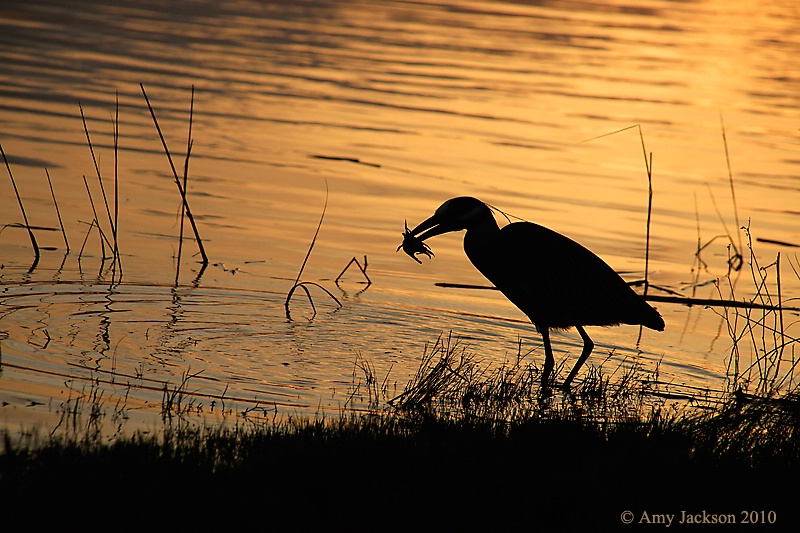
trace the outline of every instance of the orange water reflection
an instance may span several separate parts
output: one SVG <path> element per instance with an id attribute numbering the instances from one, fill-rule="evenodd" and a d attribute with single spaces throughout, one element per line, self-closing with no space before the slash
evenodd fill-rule
<path id="1" fill-rule="evenodd" d="M 0 56 L 7 67 L 0 74 L 0 133 L 33 225 L 56 226 L 42 167 L 49 168 L 73 248 L 81 246 L 90 213 L 81 175 L 97 186 L 76 103 L 82 102 L 106 181 L 115 173 L 110 121 L 117 89 L 120 103 L 120 239 L 127 283 L 135 287 L 172 283 L 179 198 L 138 85 L 145 83 L 177 162 L 184 160 L 190 84 L 197 86 L 189 192 L 212 263 L 200 285 L 282 294 L 298 271 L 330 188 L 327 213 L 305 276 L 328 283 L 353 256 L 368 255 L 373 286 L 349 303 L 369 317 L 397 324 L 380 329 L 383 340 L 412 354 L 438 329 L 459 328 L 488 343 L 477 347 L 500 359 L 522 335 L 535 346 L 539 341 L 518 311 L 496 294 L 434 289 L 433 282 L 485 283 L 463 256 L 458 237 L 441 237 L 431 243 L 437 257 L 421 267 L 395 251 L 404 219 L 415 225 L 449 196 L 474 195 L 510 213 L 549 226 L 582 242 L 631 279 L 642 277 L 648 182 L 639 130 L 641 125 L 647 152 L 652 152 L 654 199 L 651 233 L 651 281 L 679 292 L 726 274 L 726 239 L 718 239 L 703 252 L 709 268 L 697 277 L 692 269 L 697 243 L 736 230 L 721 124 L 723 117 L 741 225 L 749 223 L 754 237 L 800 244 L 797 139 L 798 7 L 776 0 L 755 6 L 716 1 L 684 3 L 585 2 L 581 4 L 496 2 L 362 3 L 357 2 L 197 4 L 190 13 L 180 4 L 152 1 L 99 4 L 96 10 L 76 12 L 58 2 L 41 1 L 8 8 L 0 24 Z M 718 387 L 727 348 L 719 338 L 719 317 L 695 308 L 660 305 L 669 329 L 663 334 L 648 334 L 641 345 L 644 359 L 670 361 L 673 379 Z M 60 253 L 47 253 L 35 272 L 26 275 L 31 259 L 25 232 L 9 227 L 0 233 L 1 283 L 95 280 L 100 270 L 97 239 L 93 234 L 81 265 Z M 783 297 L 798 297 L 798 283 L 790 268 L 797 248 L 757 242 L 764 265 L 783 253 Z M 598 344 L 632 353 L 636 332 L 622 328 L 598 332 Z M 217 351 L 269 350 L 270 344 L 219 344 L 203 339 L 208 371 L 227 376 L 208 354 Z M 0 224 L 15 223 L 20 218 L 9 180 L 0 180 Z M 351 370 L 345 362 L 313 377 L 340 385 Z M 368 351 L 353 314 L 345 338 Z M 184 255 L 185 284 L 199 271 L 190 255 Z M 41 232 L 42 245 L 62 247 L 58 232 Z M 2 331 L 21 327 L 12 313 L 2 316 Z M 561 337 L 561 352 L 575 350 L 573 337 Z M 719 296 L 713 285 L 702 285 L 697 296 Z M 426 330 L 412 319 L 416 312 L 436 326 Z M 265 314 L 257 304 L 249 303 L 247 317 Z M 26 342 L 20 341 L 14 356 L 26 360 Z M 129 363 L 135 366 L 135 348 L 129 347 Z M 746 274 L 738 292 L 747 294 Z M 500 327 L 486 316 L 507 320 Z"/>

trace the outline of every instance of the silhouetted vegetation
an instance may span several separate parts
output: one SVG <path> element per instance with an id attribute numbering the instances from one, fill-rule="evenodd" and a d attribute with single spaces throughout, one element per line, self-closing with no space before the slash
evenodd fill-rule
<path id="1" fill-rule="evenodd" d="M 287 523 L 297 527 L 315 523 L 385 527 L 414 526 L 424 513 L 426 525 L 448 527 L 500 527 L 513 524 L 564 529 L 593 526 L 618 527 L 622 511 L 676 513 L 682 510 L 735 513 L 745 510 L 774 511 L 784 525 L 795 520 L 789 509 L 792 496 L 779 481 L 795 479 L 800 470 L 800 403 L 795 389 L 779 397 L 738 392 L 711 401 L 675 399 L 660 387 L 657 373 L 646 373 L 639 364 L 623 362 L 611 374 L 595 366 L 572 394 L 541 394 L 538 368 L 522 355 L 494 370 L 484 365 L 458 339 L 442 336 L 425 352 L 419 371 L 399 396 L 387 398 L 388 389 L 364 360 L 357 362 L 351 394 L 368 397 L 368 411 L 348 410 L 331 419 L 241 419 L 232 427 L 185 425 L 166 415 L 163 432 L 104 440 L 91 417 L 83 429 L 19 444 L 6 432 L 0 462 L 0 499 L 5 507 L 27 515 L 30 524 L 63 522 L 63 513 L 86 505 L 92 519 L 119 518 L 120 508 L 136 508 L 166 524 L 206 524 L 210 516 L 225 516 L 232 523 L 261 516 L 255 509 L 271 508 L 268 524 Z M 163 402 L 165 412 L 177 409 L 176 402 Z"/>

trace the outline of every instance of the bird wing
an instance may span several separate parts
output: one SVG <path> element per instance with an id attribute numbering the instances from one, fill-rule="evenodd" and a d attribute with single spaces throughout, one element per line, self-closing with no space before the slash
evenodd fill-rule
<path id="1" fill-rule="evenodd" d="M 527 222 L 517 222 L 506 226 L 481 248 L 487 250 L 474 265 L 536 324 L 556 328 L 564 328 L 577 325 L 611 325 L 623 323 L 645 323 L 654 320 L 650 313 L 658 314 L 635 293 L 616 272 L 594 253 L 571 239 L 540 225 Z"/>

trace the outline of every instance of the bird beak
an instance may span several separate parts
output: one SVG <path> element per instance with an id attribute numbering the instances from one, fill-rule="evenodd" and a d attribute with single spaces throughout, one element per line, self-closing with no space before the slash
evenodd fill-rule
<path id="1" fill-rule="evenodd" d="M 421 241 L 423 241 L 434 236 L 449 232 L 454 230 L 441 223 L 438 215 L 436 214 L 427 219 L 411 230 L 410 235 L 415 236 Z"/>

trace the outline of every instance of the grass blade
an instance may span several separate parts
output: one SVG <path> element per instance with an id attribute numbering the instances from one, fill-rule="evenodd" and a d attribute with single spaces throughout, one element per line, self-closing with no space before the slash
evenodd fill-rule
<path id="1" fill-rule="evenodd" d="M 177 186 L 181 195 L 186 214 L 189 220 L 195 236 L 202 259 L 202 265 L 207 266 L 209 262 L 192 213 L 187 200 L 186 193 L 176 170 L 172 157 L 152 106 L 143 84 L 139 84 L 146 102 L 169 163 Z M 187 159 L 190 154 L 187 153 Z"/>
<path id="2" fill-rule="evenodd" d="M 13 186 L 15 193 L 23 218 L 29 236 L 35 253 L 35 258 L 34 262 L 30 268 L 30 271 L 33 271 L 38 263 L 40 256 L 40 250 L 30 225 L 15 181 L 7 158 L 1 144 L 0 145 L 0 150 Z"/>

